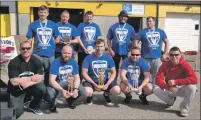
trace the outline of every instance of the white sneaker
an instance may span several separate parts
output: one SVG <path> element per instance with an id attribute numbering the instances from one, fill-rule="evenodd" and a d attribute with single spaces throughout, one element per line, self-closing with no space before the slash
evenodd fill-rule
<path id="1" fill-rule="evenodd" d="M 187 109 L 183 109 L 180 111 L 180 115 L 183 117 L 187 117 L 188 115 L 188 110 Z"/>

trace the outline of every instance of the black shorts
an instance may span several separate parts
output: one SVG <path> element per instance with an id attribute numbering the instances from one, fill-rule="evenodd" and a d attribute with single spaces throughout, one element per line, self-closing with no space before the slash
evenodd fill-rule
<path id="1" fill-rule="evenodd" d="M 114 81 L 108 86 L 107 90 L 104 90 L 108 92 L 111 90 L 109 89 L 111 89 L 115 86 L 117 86 L 118 85 L 116 81 Z M 95 88 L 94 87 L 90 82 L 86 81 L 84 83 L 83 81 L 83 86 L 86 87 L 91 87 L 95 92 Z M 104 84 L 108 83 L 107 82 L 106 80 Z"/>

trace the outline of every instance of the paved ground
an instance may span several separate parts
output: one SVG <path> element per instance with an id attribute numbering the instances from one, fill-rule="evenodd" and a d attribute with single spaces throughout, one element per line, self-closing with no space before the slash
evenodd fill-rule
<path id="1" fill-rule="evenodd" d="M 142 105 L 137 95 L 133 94 L 133 98 L 131 104 L 127 105 L 123 104 L 122 102 L 124 99 L 124 95 L 122 94 L 118 96 L 112 96 L 111 98 L 115 105 L 114 107 L 109 107 L 105 106 L 104 99 L 101 93 L 96 92 L 94 96 L 94 104 L 89 106 L 85 104 L 86 97 L 82 97 L 75 103 L 78 105 L 76 109 L 72 110 L 68 108 L 67 107 L 61 98 L 58 99 L 58 114 L 52 113 L 51 114 L 45 109 L 49 106 L 44 103 L 42 103 L 44 114 L 40 116 L 34 114 L 30 112 L 26 111 L 19 119 L 27 119 L 25 120 L 32 119 L 200 119 L 200 83 L 199 81 L 199 85 L 197 85 L 198 91 L 195 97 L 192 102 L 192 107 L 191 105 L 189 116 L 184 118 L 179 116 L 179 105 L 182 100 L 182 98 L 178 98 L 175 103 L 173 107 L 173 108 L 166 109 L 165 107 L 165 103 L 159 99 L 154 95 L 152 95 L 148 96 L 148 100 L 150 101 L 150 105 Z M 7 79 L 6 74 L 4 71 L 2 71 L 1 74 L 1 78 L 4 77 L 3 79 Z M 196 73 L 200 81 L 200 73 L 200 72 Z M 6 75 L 2 76 L 4 73 Z M 200 66 L 200 62 L 199 65 L 197 66 Z"/>

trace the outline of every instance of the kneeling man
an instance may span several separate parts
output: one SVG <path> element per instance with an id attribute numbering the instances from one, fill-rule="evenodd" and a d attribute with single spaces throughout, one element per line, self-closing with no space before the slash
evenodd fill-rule
<path id="1" fill-rule="evenodd" d="M 151 94 L 153 88 L 151 83 L 149 83 L 150 79 L 150 69 L 148 63 L 142 58 L 141 57 L 141 52 L 140 48 L 136 47 L 133 47 L 131 50 L 131 56 L 126 58 L 122 63 L 120 73 L 121 82 L 120 84 L 121 90 L 126 96 L 125 100 L 124 101 L 125 103 L 129 103 L 132 98 L 131 92 L 135 91 L 139 96 L 139 97 L 143 104 L 148 104 L 146 97 L 147 96 Z"/>
<path id="2" fill-rule="evenodd" d="M 82 65 L 82 74 L 85 80 L 86 80 L 83 84 L 83 85 L 85 89 L 85 93 L 87 97 L 87 104 L 90 105 L 92 104 L 92 98 L 94 89 L 95 90 L 103 90 L 104 92 L 104 96 L 106 104 L 110 106 L 113 106 L 113 104 L 111 100 L 110 99 L 109 94 L 113 95 L 117 95 L 120 94 L 120 89 L 116 82 L 114 81 L 116 74 L 115 65 L 113 60 L 112 57 L 104 53 L 105 47 L 105 41 L 101 39 L 97 39 L 99 40 L 95 41 L 95 53 L 91 54 L 86 57 L 85 58 Z M 108 73 L 110 70 L 111 74 L 109 78 L 108 76 Z"/>

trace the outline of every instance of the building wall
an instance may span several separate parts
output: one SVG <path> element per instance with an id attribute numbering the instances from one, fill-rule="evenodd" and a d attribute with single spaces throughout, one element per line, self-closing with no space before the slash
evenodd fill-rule
<path id="1" fill-rule="evenodd" d="M 23 26 L 20 25 L 20 33 L 21 35 L 26 34 L 26 30 L 28 26 L 29 23 L 33 21 L 33 13 L 31 8 L 34 7 L 38 7 L 42 5 L 46 5 L 50 8 L 57 8 L 80 9 L 84 9 L 84 11 L 88 11 L 89 10 L 93 11 L 94 15 L 94 22 L 96 22 L 100 27 L 103 34 L 104 39 L 110 26 L 116 22 L 118 21 L 117 17 L 119 13 L 122 9 L 122 4 L 124 4 L 124 2 L 100 2 L 103 5 L 99 6 L 99 2 L 62 2 L 58 2 L 58 5 L 56 5 L 56 2 L 47 2 L 49 3 L 49 7 L 46 2 L 18 2 L 19 14 L 19 19 L 25 19 L 24 16 L 26 15 L 26 22 L 18 20 L 22 23 L 18 23 L 21 24 L 23 24 Z M 156 5 L 154 4 L 149 4 L 130 2 L 125 3 L 127 4 L 144 5 L 145 9 L 144 7 L 145 12 L 144 15 L 130 15 L 128 16 L 135 17 L 143 17 L 143 21 L 147 16 L 156 16 Z M 145 27 L 146 23 L 147 22 L 143 22 L 143 27 Z M 27 22 L 28 19 L 27 18 L 29 17 L 30 22 Z M 23 14 L 23 18 L 22 16 Z"/>
<path id="2" fill-rule="evenodd" d="M 16 2 L 12 2 L 10 1 L 8 2 L 2 1 L 0 5 L 3 6 L 8 6 L 9 8 L 9 14 L 1 14 L 1 36 L 5 36 L 16 35 L 17 28 L 16 25 L 17 25 L 16 18 L 16 14 L 17 16 L 16 11 Z"/>

